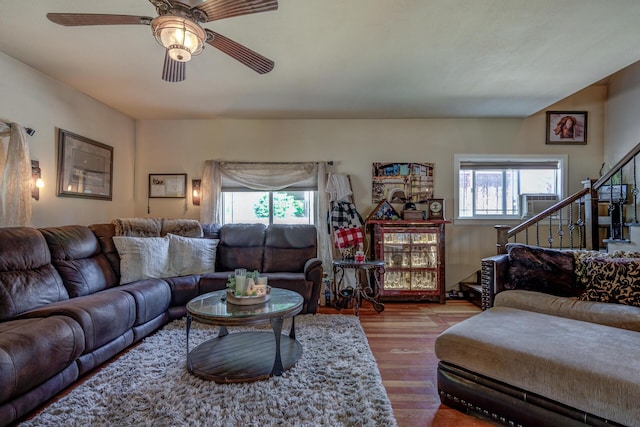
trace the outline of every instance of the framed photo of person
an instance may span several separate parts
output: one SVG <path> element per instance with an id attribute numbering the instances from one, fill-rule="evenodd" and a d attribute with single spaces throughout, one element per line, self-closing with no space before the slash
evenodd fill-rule
<path id="1" fill-rule="evenodd" d="M 587 144 L 587 123 L 588 113 L 585 111 L 546 111 L 546 144 L 581 145 Z"/>

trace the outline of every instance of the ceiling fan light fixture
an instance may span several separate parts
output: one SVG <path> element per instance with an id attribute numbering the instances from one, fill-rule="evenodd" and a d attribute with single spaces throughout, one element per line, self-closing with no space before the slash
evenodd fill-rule
<path id="1" fill-rule="evenodd" d="M 196 23 L 183 17 L 168 15 L 164 15 L 156 18 L 152 21 L 151 25 L 154 36 L 160 45 L 166 48 L 171 58 L 176 61 L 181 62 L 188 62 L 193 55 L 198 55 L 203 50 L 206 37 L 205 31 Z"/>

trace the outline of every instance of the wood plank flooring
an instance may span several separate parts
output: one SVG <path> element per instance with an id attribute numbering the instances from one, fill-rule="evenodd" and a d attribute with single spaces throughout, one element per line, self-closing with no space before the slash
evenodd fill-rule
<path id="1" fill-rule="evenodd" d="M 434 342 L 437 336 L 447 328 L 480 312 L 479 308 L 468 301 L 462 300 L 447 300 L 447 304 L 427 303 L 414 303 L 386 302 L 384 312 L 376 313 L 369 302 L 365 302 L 359 311 L 360 320 L 379 368 L 399 426 L 404 427 L 429 426 L 433 427 L 492 426 L 497 424 L 469 416 L 440 404 L 436 380 L 437 359 L 434 353 Z M 329 314 L 355 314 L 353 309 L 338 310 L 329 306 L 320 308 L 319 312 Z"/>

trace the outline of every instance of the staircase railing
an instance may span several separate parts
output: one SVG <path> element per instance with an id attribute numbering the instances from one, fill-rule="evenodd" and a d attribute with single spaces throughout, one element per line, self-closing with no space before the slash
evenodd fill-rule
<path id="1" fill-rule="evenodd" d="M 588 179 L 581 182 L 584 188 L 514 227 L 503 225 L 493 226 L 497 231 L 497 254 L 506 253 L 506 244 L 510 242 L 519 242 L 542 247 L 540 235 L 543 234 L 547 240 L 545 246 L 557 248 L 600 250 L 602 241 L 625 241 L 625 226 L 638 223 L 638 198 L 640 192 L 637 179 L 637 159 L 640 153 L 640 142 L 607 172 L 596 180 Z M 608 224 L 599 224 L 601 210 L 606 206 L 607 220 Z M 632 221 L 628 223 L 629 211 L 625 212 L 628 204 L 632 210 Z"/>

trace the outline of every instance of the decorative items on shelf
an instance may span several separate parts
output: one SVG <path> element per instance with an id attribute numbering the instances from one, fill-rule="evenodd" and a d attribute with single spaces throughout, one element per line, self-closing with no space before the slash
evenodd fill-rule
<path id="1" fill-rule="evenodd" d="M 445 219 L 444 210 L 444 199 L 431 199 L 427 201 L 428 210 L 427 208 L 427 219 L 432 220 L 440 220 Z"/>
<path id="2" fill-rule="evenodd" d="M 433 198 L 421 201 L 416 203 L 412 202 L 408 202 L 404 203 L 401 216 L 387 200 L 381 201 L 372 211 L 367 218 L 365 222 L 372 220 L 401 220 L 411 221 L 434 220 L 445 220 L 445 199 L 439 198 Z"/>
<path id="3" fill-rule="evenodd" d="M 387 200 L 383 200 L 378 203 L 378 205 L 374 208 L 370 214 L 366 219 L 367 221 L 372 219 L 381 220 L 391 220 L 400 219 L 400 215 Z"/>

